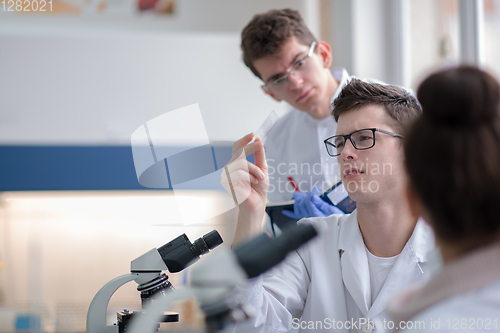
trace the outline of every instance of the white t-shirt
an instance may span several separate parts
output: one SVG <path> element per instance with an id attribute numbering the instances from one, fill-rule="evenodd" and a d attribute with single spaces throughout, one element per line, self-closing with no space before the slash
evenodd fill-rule
<path id="1" fill-rule="evenodd" d="M 368 261 L 370 278 L 371 300 L 371 304 L 374 303 L 388 276 L 398 257 L 398 255 L 391 257 L 378 257 L 374 255 L 365 247 L 367 255 Z"/>

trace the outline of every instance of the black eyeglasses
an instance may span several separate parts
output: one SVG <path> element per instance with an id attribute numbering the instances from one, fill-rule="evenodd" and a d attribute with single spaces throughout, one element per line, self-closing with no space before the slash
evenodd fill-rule
<path id="1" fill-rule="evenodd" d="M 330 156 L 335 157 L 341 154 L 347 140 L 349 139 L 355 149 L 360 150 L 365 150 L 374 147 L 375 143 L 375 133 L 376 131 L 393 136 L 399 138 L 405 138 L 402 135 L 391 132 L 377 128 L 371 128 L 365 129 L 358 130 L 346 135 L 336 135 L 328 138 L 324 141 L 327 151 Z"/>

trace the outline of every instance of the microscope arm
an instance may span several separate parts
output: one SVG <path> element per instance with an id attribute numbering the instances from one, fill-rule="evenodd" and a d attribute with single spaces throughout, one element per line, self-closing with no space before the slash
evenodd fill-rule
<path id="1" fill-rule="evenodd" d="M 110 281 L 102 287 L 94 297 L 90 305 L 87 316 L 87 333 L 118 333 L 118 326 L 114 325 L 110 326 L 106 325 L 106 315 L 108 304 L 112 296 L 119 287 L 133 280 L 145 278 L 144 275 L 153 276 L 157 276 L 159 273 L 130 273 L 116 278 Z"/>

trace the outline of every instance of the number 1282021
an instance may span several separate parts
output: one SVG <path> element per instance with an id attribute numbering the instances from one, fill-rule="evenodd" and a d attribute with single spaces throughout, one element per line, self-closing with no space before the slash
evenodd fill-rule
<path id="1" fill-rule="evenodd" d="M 52 0 L 0 0 L 0 7 L 3 11 L 18 12 L 41 12 L 52 11 Z"/>

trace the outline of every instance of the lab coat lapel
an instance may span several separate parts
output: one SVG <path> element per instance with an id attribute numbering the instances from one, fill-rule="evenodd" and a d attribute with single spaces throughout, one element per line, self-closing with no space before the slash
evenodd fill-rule
<path id="1" fill-rule="evenodd" d="M 420 218 L 416 225 L 413 233 L 394 264 L 378 296 L 369 311 L 368 318 L 374 318 L 386 308 L 389 301 L 394 295 L 412 285 L 423 282 L 428 272 L 424 270 L 428 252 L 434 248 L 434 238 L 433 233 L 429 226 Z"/>
<path id="2" fill-rule="evenodd" d="M 366 251 L 362 236 L 359 227 L 357 219 L 357 211 L 355 210 L 346 220 L 342 221 L 339 238 L 339 255 L 341 255 L 341 264 L 343 281 L 345 286 L 352 297 L 356 304 L 364 315 L 368 314 L 369 304 L 371 302 L 370 289 L 369 270 Z"/>

